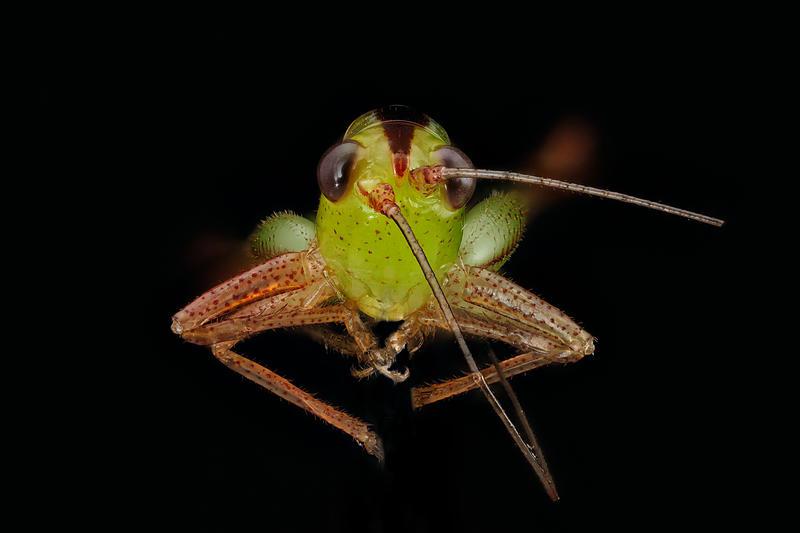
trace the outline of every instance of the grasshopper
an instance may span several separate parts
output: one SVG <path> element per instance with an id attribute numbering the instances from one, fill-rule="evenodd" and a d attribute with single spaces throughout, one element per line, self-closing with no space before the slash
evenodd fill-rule
<path id="1" fill-rule="evenodd" d="M 636 197 L 558 180 L 503 171 L 475 170 L 469 158 L 451 143 L 445 130 L 431 118 L 402 106 L 391 106 L 363 114 L 349 126 L 342 141 L 323 154 L 316 171 L 321 197 L 315 222 L 286 211 L 269 217 L 255 231 L 250 240 L 258 265 L 207 291 L 173 316 L 172 331 L 187 341 L 209 347 L 216 358 L 231 369 L 352 437 L 369 453 L 383 461 L 382 441 L 367 423 L 319 399 L 279 375 L 234 351 L 237 343 L 262 331 L 300 326 L 329 347 L 355 359 L 354 377 L 380 375 L 399 383 L 409 378 L 409 370 L 396 369 L 397 354 L 417 351 L 432 331 L 451 331 L 467 363 L 469 375 L 412 389 L 411 405 L 416 409 L 477 388 L 482 392 L 554 501 L 558 499 L 556 487 L 533 431 L 507 379 L 548 364 L 575 362 L 594 352 L 594 338 L 566 314 L 498 273 L 520 241 L 525 220 L 523 202 L 514 194 L 495 194 L 466 210 L 479 179 L 505 180 L 561 189 L 626 202 L 720 227 L 724 221 Z M 520 353 L 480 370 L 464 337 L 468 336 L 506 343 Z M 382 342 L 372 331 L 365 316 L 374 321 L 400 322 L 399 327 Z M 520 431 L 488 385 L 499 381 L 510 399 Z"/>

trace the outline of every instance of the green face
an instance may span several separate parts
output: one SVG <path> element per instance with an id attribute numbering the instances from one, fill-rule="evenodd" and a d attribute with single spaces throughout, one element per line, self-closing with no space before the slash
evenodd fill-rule
<path id="1" fill-rule="evenodd" d="M 392 221 L 370 206 L 367 195 L 377 184 L 389 184 L 394 190 L 396 202 L 407 219 L 440 280 L 457 259 L 464 221 L 464 204 L 474 188 L 474 183 L 448 189 L 443 184 L 432 191 L 422 191 L 409 181 L 409 171 L 420 166 L 445 164 L 455 153 L 444 130 L 427 117 L 403 108 L 393 107 L 364 114 L 352 124 L 345 135 L 343 143 L 331 149 L 321 161 L 318 176 L 322 192 L 317 218 L 317 238 L 320 250 L 339 290 L 365 314 L 380 320 L 402 320 L 429 301 L 432 294 L 416 260 L 402 234 Z"/>

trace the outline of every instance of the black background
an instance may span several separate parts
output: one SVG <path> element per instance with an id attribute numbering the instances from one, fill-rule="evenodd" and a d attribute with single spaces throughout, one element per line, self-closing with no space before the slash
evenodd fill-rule
<path id="1" fill-rule="evenodd" d="M 114 520 L 219 531 L 504 531 L 517 524 L 542 531 L 572 531 L 591 526 L 625 530 L 714 525 L 746 513 L 737 503 L 751 490 L 740 464 L 740 424 L 747 423 L 750 393 L 732 377 L 744 364 L 735 290 L 741 267 L 740 155 L 747 150 L 740 129 L 749 101 L 731 82 L 739 75 L 731 57 L 661 54 L 622 58 L 615 54 L 561 58 L 520 42 L 490 59 L 473 50 L 432 56 L 417 50 L 362 56 L 322 44 L 290 55 L 279 40 L 240 39 L 236 31 L 182 31 L 138 33 L 97 63 L 87 84 L 71 77 L 70 57 L 60 56 L 40 89 L 40 99 L 58 131 L 87 105 L 111 196 L 117 243 L 112 251 L 125 256 L 123 274 L 133 281 L 125 305 L 135 312 L 132 330 L 105 344 L 122 358 L 125 379 L 124 408 L 113 411 L 122 433 L 103 454 L 112 508 L 123 507 Z M 360 113 L 390 103 L 408 104 L 438 120 L 479 168 L 535 170 L 536 155 L 559 126 L 578 122 L 591 130 L 596 148 L 583 178 L 592 184 L 724 218 L 729 222 L 722 230 L 613 202 L 556 193 L 532 218 L 523 243 L 503 272 L 571 315 L 598 339 L 596 354 L 576 364 L 540 370 L 512 381 L 547 456 L 563 500 L 553 505 L 478 392 L 412 413 L 408 386 L 462 373 L 465 366 L 453 343 L 443 336 L 414 358 L 410 382 L 394 387 L 385 379 L 356 382 L 349 375 L 350 362 L 291 332 L 268 332 L 241 345 L 241 351 L 323 398 L 373 423 L 385 440 L 388 462 L 382 468 L 347 437 L 222 367 L 205 348 L 185 343 L 169 332 L 171 315 L 210 286 L 235 272 L 242 244 L 258 220 L 280 209 L 312 214 L 319 198 L 314 173 L 318 158 Z M 530 59 L 547 55 L 547 64 Z"/>

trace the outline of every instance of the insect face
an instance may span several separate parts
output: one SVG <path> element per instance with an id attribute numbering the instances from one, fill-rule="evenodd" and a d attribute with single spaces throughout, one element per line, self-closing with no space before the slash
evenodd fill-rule
<path id="1" fill-rule="evenodd" d="M 437 275 L 443 275 L 456 261 L 461 240 L 465 206 L 475 189 L 476 178 L 457 179 L 447 183 L 429 183 L 413 179 L 410 170 L 439 164 L 457 168 L 472 168 L 468 156 L 451 146 L 446 131 L 429 117 L 398 105 L 361 115 L 348 129 L 343 140 L 325 153 L 319 162 L 317 176 L 322 194 L 317 219 L 317 236 L 320 250 L 341 292 L 356 303 L 361 311 L 381 320 L 402 320 L 430 299 L 430 290 L 401 232 L 370 203 L 370 193 L 377 188 L 385 188 L 403 212 L 428 253 Z"/>

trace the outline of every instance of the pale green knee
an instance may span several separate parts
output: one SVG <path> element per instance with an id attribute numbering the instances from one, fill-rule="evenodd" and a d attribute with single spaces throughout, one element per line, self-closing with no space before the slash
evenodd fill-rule
<path id="1" fill-rule="evenodd" d="M 525 222 L 524 202 L 514 193 L 497 193 L 480 202 L 467 212 L 459 254 L 465 265 L 478 266 L 496 271 L 508 260 L 522 236 Z"/>
<path id="2" fill-rule="evenodd" d="M 256 258 L 267 259 L 286 253 L 307 250 L 310 246 L 316 235 L 315 225 L 312 221 L 288 211 L 276 213 L 264 220 L 256 229 L 250 239 L 251 249 Z"/>

